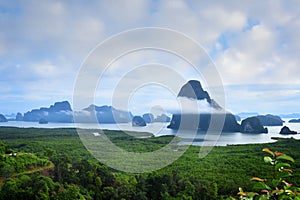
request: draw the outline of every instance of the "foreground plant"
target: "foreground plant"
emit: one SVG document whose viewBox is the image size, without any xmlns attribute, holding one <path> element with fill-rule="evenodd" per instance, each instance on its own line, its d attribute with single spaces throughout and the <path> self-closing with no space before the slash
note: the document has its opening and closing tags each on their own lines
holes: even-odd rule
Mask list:
<svg viewBox="0 0 300 200">
<path fill-rule="evenodd" d="M 262 150 L 270 155 L 264 157 L 264 162 L 273 166 L 273 180 L 269 181 L 265 179 L 254 177 L 250 180 L 255 182 L 253 190 L 257 192 L 244 192 L 241 187 L 238 194 L 240 199 L 247 200 L 257 199 L 260 200 L 271 199 L 290 200 L 300 200 L 300 188 L 295 186 L 292 184 L 287 182 L 285 178 L 292 176 L 293 171 L 289 168 L 291 167 L 290 163 L 294 163 L 294 159 L 287 155 L 277 151 L 273 152 L 269 148 L 265 148 Z"/>
</svg>

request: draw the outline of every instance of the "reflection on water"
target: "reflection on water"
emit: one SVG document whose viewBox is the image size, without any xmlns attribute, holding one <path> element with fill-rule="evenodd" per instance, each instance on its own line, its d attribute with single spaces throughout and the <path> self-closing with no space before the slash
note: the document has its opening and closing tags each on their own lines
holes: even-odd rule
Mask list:
<svg viewBox="0 0 300 200">
<path fill-rule="evenodd" d="M 269 133 L 267 134 L 248 134 L 236 132 L 237 133 L 222 133 L 221 135 L 217 133 L 212 133 L 209 135 L 203 132 L 199 132 L 195 135 L 192 131 L 184 131 L 180 136 L 182 139 L 180 143 L 185 145 L 194 144 L 192 145 L 207 146 L 213 145 L 224 146 L 230 144 L 239 144 L 260 143 L 275 142 L 270 137 L 281 137 L 288 138 L 292 137 L 300 140 L 300 134 L 296 135 L 280 135 L 279 133 L 282 126 L 278 126 L 274 127 L 268 127 Z M 145 127 L 132 127 L 131 123 L 121 124 L 89 124 L 77 124 L 78 128 L 102 129 L 115 130 L 134 131 L 141 132 L 150 132 L 156 136 L 167 135 L 176 135 L 176 131 L 167 128 L 168 123 L 155 123 L 149 124 Z M 36 122 L 8 121 L 10 122 L 0 123 L 0 126 L 25 127 L 24 128 L 34 127 L 39 128 L 73 128 L 77 126 L 72 123 L 56 123 L 40 124 Z M 288 126 L 292 130 L 300 132 L 300 123 L 285 123 L 284 125 Z M 284 120 L 288 122 L 288 119 Z"/>
</svg>

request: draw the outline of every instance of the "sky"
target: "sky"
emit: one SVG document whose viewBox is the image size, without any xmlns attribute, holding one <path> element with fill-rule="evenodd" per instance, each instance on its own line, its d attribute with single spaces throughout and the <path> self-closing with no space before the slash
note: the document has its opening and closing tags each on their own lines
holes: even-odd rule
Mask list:
<svg viewBox="0 0 300 200">
<path fill-rule="evenodd" d="M 98 105 L 112 105 L 121 109 L 128 109 L 135 114 L 141 114 L 159 108 L 170 114 L 176 102 L 176 96 L 181 86 L 191 79 L 198 79 L 215 100 L 225 101 L 220 103 L 225 109 L 234 113 L 245 112 L 257 112 L 263 114 L 300 113 L 300 59 L 300 1 L 296 0 L 248 0 L 240 1 L 232 0 L 190 1 L 174 0 L 170 1 L 156 0 L 121 0 L 61 1 L 55 0 L 33 1 L 18 0 L 12 1 L 0 0 L 0 113 L 7 114 L 28 111 L 35 108 L 47 107 L 57 101 L 67 100 L 73 105 L 74 95 L 80 74 L 90 57 L 100 45 L 131 30 L 147 30 L 150 26 L 184 35 L 203 49 L 199 56 L 194 46 L 183 40 L 179 40 L 171 33 L 162 40 L 159 35 L 155 37 L 143 36 L 123 38 L 119 42 L 107 47 L 107 52 L 125 48 L 139 41 L 161 44 L 168 44 L 167 47 L 179 49 L 196 64 L 192 65 L 177 54 L 157 49 L 142 49 L 128 53 L 115 59 L 109 66 L 101 66 L 105 71 L 100 75 L 92 70 L 87 73 L 95 76 L 96 86 L 92 85 L 94 103 Z M 212 85 L 204 71 L 214 68 L 223 84 Z M 102 53 L 92 63 L 99 67 L 108 54 Z M 225 90 L 219 94 L 220 88 Z"/>
</svg>

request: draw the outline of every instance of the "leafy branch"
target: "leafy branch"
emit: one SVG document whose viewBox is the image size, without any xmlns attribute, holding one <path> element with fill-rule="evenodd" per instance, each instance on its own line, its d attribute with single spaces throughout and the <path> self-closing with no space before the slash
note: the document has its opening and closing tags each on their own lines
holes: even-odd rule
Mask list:
<svg viewBox="0 0 300 200">
<path fill-rule="evenodd" d="M 271 182 L 264 178 L 254 177 L 250 180 L 255 182 L 253 189 L 256 192 L 244 192 L 242 188 L 239 188 L 238 194 L 240 199 L 245 200 L 266 200 L 270 199 L 289 200 L 300 200 L 300 188 L 293 185 L 293 184 L 286 182 L 286 178 L 291 177 L 293 172 L 291 169 L 291 163 L 294 163 L 294 159 L 286 154 L 276 151 L 274 152 L 267 148 L 264 148 L 262 151 L 268 154 L 268 156 L 264 156 L 264 163 L 272 165 L 272 171 L 273 177 Z"/>
</svg>

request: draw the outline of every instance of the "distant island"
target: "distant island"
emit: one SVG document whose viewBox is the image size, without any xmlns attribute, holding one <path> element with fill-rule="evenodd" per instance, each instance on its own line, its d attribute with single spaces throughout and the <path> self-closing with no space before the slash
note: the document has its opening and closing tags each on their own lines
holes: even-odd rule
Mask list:
<svg viewBox="0 0 300 200">
<path fill-rule="evenodd" d="M 134 116 L 129 112 L 117 109 L 112 106 L 106 106 L 108 105 L 101 106 L 91 105 L 87 107 L 80 111 L 73 111 L 69 102 L 67 101 L 63 101 L 59 102 L 56 102 L 48 107 L 42 107 L 38 109 L 34 109 L 23 114 L 19 113 L 15 114 L 15 119 L 9 119 L 9 120 L 31 122 L 36 122 L 42 124 L 47 124 L 48 122 L 57 123 L 74 123 L 74 115 L 76 118 L 76 123 L 94 123 L 95 116 L 98 123 L 106 124 L 123 123 L 128 123 L 132 122 Z M 142 118 L 144 120 L 148 123 L 146 124 L 157 122 L 169 122 L 171 118 L 164 114 L 156 116 L 150 113 L 145 113 Z M 8 120 L 5 116 L 0 113 L 0 122 L 7 122 Z"/>
<path fill-rule="evenodd" d="M 282 126 L 284 122 L 281 118 L 280 116 L 268 114 L 266 115 L 259 115 L 259 114 L 255 112 L 250 112 L 252 113 L 240 113 L 236 115 L 236 118 L 241 120 L 237 120 L 240 121 L 242 120 L 240 119 L 252 117 L 257 117 L 261 122 L 263 126 Z"/>
<path fill-rule="evenodd" d="M 295 131 L 290 130 L 287 126 L 285 126 L 281 129 L 280 134 L 286 135 L 293 134 L 297 134 L 297 132 Z"/>
<path fill-rule="evenodd" d="M 191 109 L 198 112 L 189 113 L 185 110 L 181 113 L 173 113 L 171 118 L 163 113 L 161 115 L 155 116 L 151 113 L 145 113 L 142 115 L 134 115 L 129 111 L 120 110 L 108 105 L 99 106 L 92 104 L 85 108 L 79 111 L 72 110 L 70 103 L 67 101 L 56 102 L 48 107 L 42 107 L 38 109 L 34 109 L 23 114 L 22 113 L 12 114 L 8 118 L 4 115 L 0 113 L 0 122 L 15 121 L 36 122 L 41 124 L 52 123 L 74 123 L 76 118 L 76 123 L 94 123 L 96 122 L 105 124 L 126 123 L 130 123 L 134 126 L 145 126 L 148 124 L 158 122 L 169 122 L 168 128 L 173 129 L 189 129 L 203 131 L 214 129 L 216 128 L 210 126 L 213 119 L 214 124 L 224 124 L 220 131 L 225 132 L 259 133 L 266 133 L 269 131 L 263 126 L 283 126 L 284 121 L 280 118 L 283 117 L 300 116 L 300 114 L 273 115 L 269 114 L 265 115 L 260 115 L 256 112 L 243 112 L 236 115 L 224 110 L 215 100 L 211 98 L 207 91 L 203 89 L 200 82 L 196 80 L 191 80 L 182 86 L 176 98 L 188 99 L 186 100 L 197 102 L 205 102 L 211 111 L 203 110 Z M 300 123 L 300 118 L 290 120 L 289 123 Z"/>
<path fill-rule="evenodd" d="M 0 122 L 7 122 L 8 121 L 4 115 L 0 114 Z"/>
<path fill-rule="evenodd" d="M 205 101 L 211 110 L 211 112 L 203 111 L 200 110 L 198 113 L 185 113 L 173 114 L 171 121 L 168 128 L 175 129 L 188 129 L 204 131 L 218 129 L 221 127 L 210 127 L 211 124 L 217 124 L 224 123 L 224 124 L 220 131 L 225 132 L 232 132 L 255 133 L 267 133 L 268 131 L 263 125 L 258 117 L 253 117 L 244 119 L 240 125 L 237 121 L 235 116 L 231 113 L 223 110 L 221 106 L 211 98 L 207 91 L 204 91 L 202 87 L 200 82 L 196 80 L 190 80 L 184 85 L 182 87 L 177 97 L 180 98 L 186 98 L 192 101 Z M 197 108 L 193 109 L 197 111 Z"/>
<path fill-rule="evenodd" d="M 250 117 L 257 116 L 260 114 L 256 112 L 242 112 L 240 113 L 239 113 L 236 115 L 242 119 L 243 119 Z"/>
<path fill-rule="evenodd" d="M 261 122 L 263 125 L 264 126 L 282 126 L 284 121 L 279 117 L 281 116 L 278 116 L 269 114 L 267 115 L 260 115 L 256 116 Z"/>
<path fill-rule="evenodd" d="M 299 120 L 300 116 L 300 113 L 294 113 L 290 114 L 280 114 L 279 116 L 282 118 L 298 118 Z"/>
<path fill-rule="evenodd" d="M 70 105 L 68 101 L 63 101 L 61 102 L 57 102 L 53 105 L 52 105 L 48 108 L 43 107 L 39 109 L 34 109 L 25 113 L 23 117 L 20 115 L 17 115 L 16 120 L 18 120 L 19 121 L 22 117 L 23 121 L 38 122 L 42 119 L 45 121 L 52 122 L 57 122 L 68 123 L 73 122 L 73 117 L 72 110 Z"/>
<path fill-rule="evenodd" d="M 300 123 L 300 119 L 292 119 L 288 121 L 290 122 L 288 123 Z"/>
</svg>

